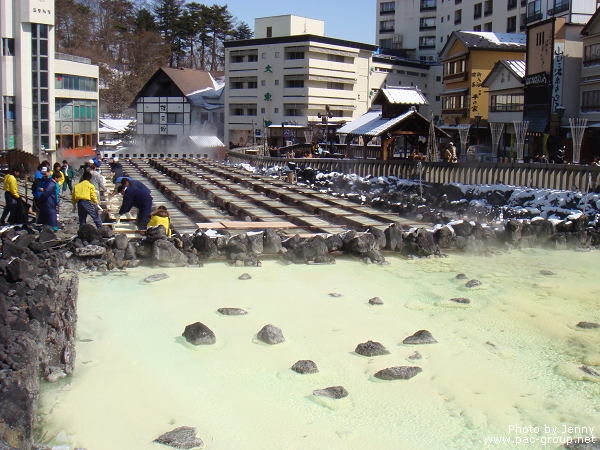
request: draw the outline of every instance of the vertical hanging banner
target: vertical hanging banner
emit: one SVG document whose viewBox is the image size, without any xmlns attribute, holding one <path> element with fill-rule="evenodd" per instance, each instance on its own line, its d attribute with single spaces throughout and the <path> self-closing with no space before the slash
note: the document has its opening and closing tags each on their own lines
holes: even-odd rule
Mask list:
<svg viewBox="0 0 600 450">
<path fill-rule="evenodd" d="M 552 113 L 556 115 L 556 107 L 562 105 L 562 86 L 564 74 L 564 43 L 555 43 L 554 47 L 553 62 L 552 91 L 551 95 L 552 97 Z"/>
</svg>

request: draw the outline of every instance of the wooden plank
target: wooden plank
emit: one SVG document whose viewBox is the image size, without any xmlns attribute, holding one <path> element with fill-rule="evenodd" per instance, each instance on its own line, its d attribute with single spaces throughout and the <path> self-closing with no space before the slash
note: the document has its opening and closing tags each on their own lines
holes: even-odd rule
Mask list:
<svg viewBox="0 0 600 450">
<path fill-rule="evenodd" d="M 199 229 L 224 229 L 227 228 L 223 225 L 219 223 L 196 223 Z"/>
<path fill-rule="evenodd" d="M 249 229 L 272 228 L 297 228 L 297 226 L 291 223 L 286 221 L 266 222 L 256 222 L 234 221 L 221 221 L 222 225 L 227 228 L 240 229 Z"/>
</svg>

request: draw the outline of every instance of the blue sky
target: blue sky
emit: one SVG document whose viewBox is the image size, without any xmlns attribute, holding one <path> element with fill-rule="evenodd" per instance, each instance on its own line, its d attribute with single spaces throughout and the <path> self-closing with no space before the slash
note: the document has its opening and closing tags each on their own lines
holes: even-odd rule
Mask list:
<svg viewBox="0 0 600 450">
<path fill-rule="evenodd" d="M 362 43 L 375 44 L 376 0 L 211 0 L 204 4 L 213 4 L 228 5 L 229 11 L 239 20 L 245 22 L 254 30 L 254 18 L 291 14 L 325 21 L 325 35 L 329 37 L 343 39 Z"/>
</svg>

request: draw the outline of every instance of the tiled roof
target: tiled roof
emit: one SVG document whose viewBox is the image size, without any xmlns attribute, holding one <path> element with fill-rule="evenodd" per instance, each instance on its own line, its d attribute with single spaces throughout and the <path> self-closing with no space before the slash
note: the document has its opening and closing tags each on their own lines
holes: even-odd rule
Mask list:
<svg viewBox="0 0 600 450">
<path fill-rule="evenodd" d="M 189 136 L 189 138 L 197 147 L 201 148 L 205 148 L 226 147 L 216 136 Z"/>
<path fill-rule="evenodd" d="M 162 69 L 177 86 L 185 96 L 200 91 L 208 89 L 214 89 L 218 88 L 216 82 L 209 72 L 200 70 L 188 69 L 184 68 L 180 69 L 163 67 Z"/>
<path fill-rule="evenodd" d="M 526 69 L 526 65 L 525 61 L 519 60 L 504 60 L 505 65 L 516 75 L 520 78 L 524 78 L 525 77 Z"/>
<path fill-rule="evenodd" d="M 379 90 L 387 99 L 392 104 L 426 105 L 429 104 L 426 98 L 418 88 L 412 87 L 390 87 Z"/>
</svg>

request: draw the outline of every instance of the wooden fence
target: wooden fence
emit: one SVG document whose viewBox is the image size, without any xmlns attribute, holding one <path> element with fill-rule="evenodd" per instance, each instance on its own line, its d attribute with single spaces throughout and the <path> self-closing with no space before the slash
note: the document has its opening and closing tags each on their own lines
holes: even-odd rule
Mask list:
<svg viewBox="0 0 600 450">
<path fill-rule="evenodd" d="M 38 156 L 34 155 L 31 153 L 20 150 L 13 149 L 9 150 L 4 150 L 0 149 L 0 171 L 4 172 L 8 172 L 11 167 L 17 166 L 27 174 L 33 176 L 37 170 L 38 166 L 40 162 Z"/>
<path fill-rule="evenodd" d="M 454 182 L 468 184 L 503 184 L 564 190 L 579 190 L 586 191 L 591 176 L 591 190 L 595 186 L 595 182 L 600 178 L 600 167 L 594 166 L 551 164 L 529 163 L 468 163 L 422 162 L 422 178 L 424 182 L 435 183 L 445 183 Z M 310 167 L 323 172 L 338 172 L 347 174 L 354 173 L 360 176 L 394 176 L 404 179 L 419 179 L 418 161 L 404 160 L 346 159 L 314 158 L 278 158 L 248 155 L 241 152 L 229 151 L 229 161 L 233 163 L 247 163 L 253 166 L 261 166 L 286 165 L 289 160 L 295 162 L 299 168 Z"/>
</svg>

